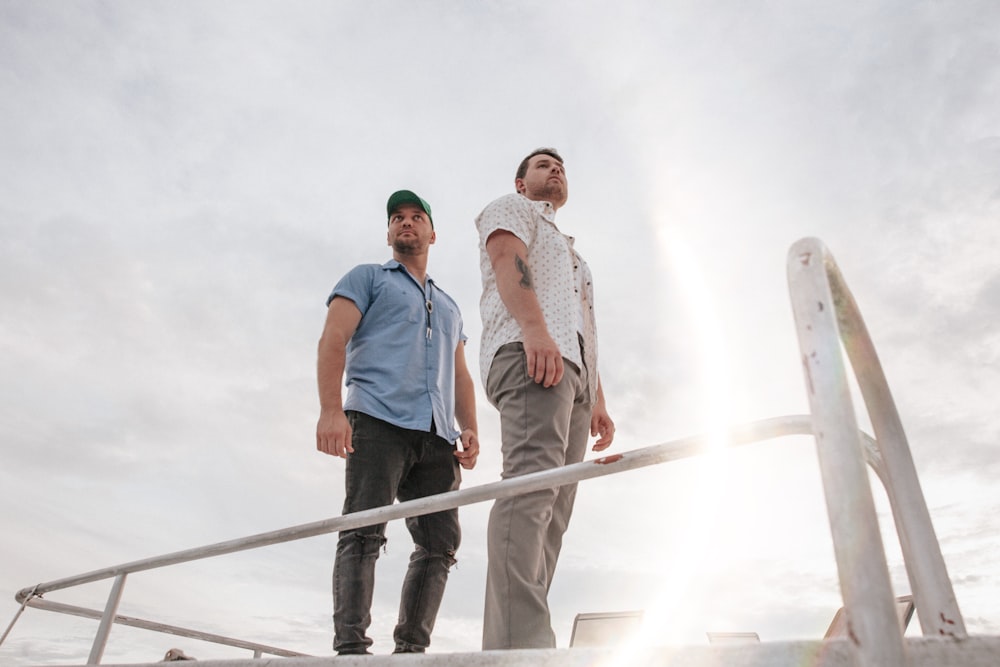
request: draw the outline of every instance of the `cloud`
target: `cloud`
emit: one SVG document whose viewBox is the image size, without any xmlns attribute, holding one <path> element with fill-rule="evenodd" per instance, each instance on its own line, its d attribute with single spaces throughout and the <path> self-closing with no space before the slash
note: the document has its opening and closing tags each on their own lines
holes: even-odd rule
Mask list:
<svg viewBox="0 0 1000 667">
<path fill-rule="evenodd" d="M 713 3 L 665 8 L 647 1 L 622 6 L 436 3 L 434 7 L 390 3 L 214 4 L 6 4 L 0 14 L 0 385 L 3 527 L 19 544 L 0 555 L 9 590 L 92 568 L 334 516 L 343 498 L 340 462 L 315 453 L 315 349 L 331 285 L 354 264 L 386 260 L 384 200 L 395 188 L 413 188 L 432 203 L 439 232 L 430 272 L 463 308 L 473 371 L 478 357 L 478 241 L 471 221 L 487 202 L 510 190 L 517 160 L 537 145 L 555 145 L 566 155 L 573 196 L 558 220 L 594 269 L 606 395 L 617 424 L 619 452 L 747 420 L 807 410 L 785 279 L 785 252 L 798 237 L 819 235 L 831 248 L 857 298 L 896 396 L 939 536 L 970 628 L 993 633 L 997 582 L 989 574 L 994 510 L 997 285 L 997 67 L 1000 15 L 988 1 L 955 6 L 887 1 L 861 7 Z M 703 467 L 692 460 L 584 485 L 553 595 L 554 624 L 564 644 L 577 611 L 655 604 L 648 581 L 688 575 L 691 588 L 665 600 L 700 605 L 682 638 L 693 643 L 723 621 L 771 639 L 817 636 L 839 605 L 813 446 L 801 437 L 745 447 Z M 131 577 L 123 606 L 146 615 L 207 624 L 225 634 L 253 633 L 318 654 L 329 654 L 329 576 L 334 536 Z M 481 623 L 487 504 L 462 509 L 464 541 L 435 636 L 435 650 L 476 650 Z M 83 660 L 95 626 L 29 610 L 0 653 L 14 664 Z M 391 548 L 380 561 L 373 633 L 387 646 L 409 547 L 404 527 L 392 525 Z M 500 460 L 497 414 L 479 394 L 482 459 L 465 486 L 497 480 Z M 158 659 L 164 638 L 115 629 L 107 660 Z M 103 606 L 107 582 L 52 596 Z M 190 596 L 209 581 L 219 600 Z M 235 655 L 206 646 L 196 657 Z"/>
</svg>

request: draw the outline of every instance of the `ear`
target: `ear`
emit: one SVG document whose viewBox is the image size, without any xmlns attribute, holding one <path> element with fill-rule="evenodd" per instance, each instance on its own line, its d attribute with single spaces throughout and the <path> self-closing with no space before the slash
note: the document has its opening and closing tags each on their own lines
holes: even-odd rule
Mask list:
<svg viewBox="0 0 1000 667">
<path fill-rule="evenodd" d="M 392 245 L 391 240 L 390 240 L 388 231 L 387 230 L 386 238 L 387 246 L 391 246 Z"/>
<path fill-rule="evenodd" d="M 525 185 L 523 179 L 519 178 L 515 178 L 515 191 L 523 195 L 525 190 Z"/>
<path fill-rule="evenodd" d="M 433 245 L 436 241 L 436 231 L 432 230 L 432 234 L 431 234 L 429 243 Z"/>
</svg>

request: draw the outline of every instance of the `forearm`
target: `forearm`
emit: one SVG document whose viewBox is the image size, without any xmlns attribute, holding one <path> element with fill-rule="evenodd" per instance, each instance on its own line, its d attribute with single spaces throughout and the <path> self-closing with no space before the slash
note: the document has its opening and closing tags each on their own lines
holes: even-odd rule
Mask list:
<svg viewBox="0 0 1000 667">
<path fill-rule="evenodd" d="M 338 337 L 325 332 L 320 341 L 318 351 L 317 374 L 319 396 L 321 412 L 343 411 L 342 390 L 343 376 L 346 363 L 346 349 L 344 341 L 334 340 Z"/>
<path fill-rule="evenodd" d="M 455 416 L 461 431 L 459 440 L 460 446 L 456 448 L 455 455 L 460 465 L 467 469 L 472 469 L 476 464 L 479 450 L 477 422 L 475 403 L 475 390 L 472 378 L 465 361 L 464 351 L 465 343 L 463 342 L 456 347 L 455 356 Z"/>
<path fill-rule="evenodd" d="M 596 405 L 602 406 L 606 405 L 601 379 L 599 373 L 598 375 L 597 386 Z"/>
<path fill-rule="evenodd" d="M 352 301 L 336 296 L 329 306 L 325 326 L 318 345 L 317 378 L 321 410 L 317 426 L 317 449 L 327 454 L 344 457 L 353 451 L 350 425 L 344 412 L 341 390 L 346 362 L 346 348 L 357 327 L 362 315 Z"/>
<path fill-rule="evenodd" d="M 591 435 L 597 435 L 599 438 L 593 447 L 594 451 L 602 451 L 612 444 L 614 439 L 615 431 L 615 424 L 608 413 L 606 405 L 600 377 L 598 375 L 597 392 L 596 400 L 591 417 Z"/>
<path fill-rule="evenodd" d="M 455 397 L 455 416 L 460 430 L 470 429 L 474 432 L 478 433 L 474 385 L 470 375 L 466 374 L 456 378 Z"/>
<path fill-rule="evenodd" d="M 547 331 L 546 322 L 534 286 L 534 279 L 527 263 L 527 250 L 524 244 L 511 235 L 491 239 L 488 249 L 496 280 L 497 289 L 504 305 L 523 331 Z"/>
<path fill-rule="evenodd" d="M 521 240 L 509 232 L 495 232 L 487 242 L 486 249 L 489 254 L 499 294 L 504 305 L 521 328 L 528 373 L 536 382 L 548 387 L 558 384 L 563 375 L 562 352 L 550 334 L 538 299 L 534 289 L 533 277 L 526 260 L 527 248 Z"/>
</svg>

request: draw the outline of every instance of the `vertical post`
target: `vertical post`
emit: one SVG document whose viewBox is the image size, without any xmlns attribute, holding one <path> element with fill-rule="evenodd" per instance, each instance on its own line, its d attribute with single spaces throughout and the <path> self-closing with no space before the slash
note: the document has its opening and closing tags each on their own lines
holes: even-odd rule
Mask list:
<svg viewBox="0 0 1000 667">
<path fill-rule="evenodd" d="M 261 659 L 262 655 L 262 650 L 260 649 L 255 649 L 254 652 L 254 658 L 252 659 Z"/>
<path fill-rule="evenodd" d="M 792 246 L 788 259 L 789 285 L 801 356 L 840 583 L 848 625 L 848 638 L 857 649 L 862 667 L 900 667 L 906 664 L 902 637 L 894 606 L 894 599 L 855 415 L 843 362 L 836 310 L 827 275 L 825 248 L 817 239 L 805 239 Z"/>
<path fill-rule="evenodd" d="M 34 595 L 39 585 L 36 585 L 31 591 L 22 601 L 18 610 L 8 626 L 0 638 L 0 644 L 1 646 L 12 630 L 15 624 L 22 614 L 25 608 Z"/>
<path fill-rule="evenodd" d="M 126 573 L 121 573 L 115 578 L 91 651 L 87 665 L 99 665 L 103 655 L 111 628 L 121 599 Z"/>
<path fill-rule="evenodd" d="M 967 633 L 919 481 L 911 451 L 879 359 L 855 301 L 835 266 L 830 266 L 829 270 L 834 296 L 838 303 L 838 316 L 844 348 L 853 367 L 877 440 L 880 457 L 883 463 L 880 475 L 890 503 L 923 636 L 965 638 Z"/>
</svg>

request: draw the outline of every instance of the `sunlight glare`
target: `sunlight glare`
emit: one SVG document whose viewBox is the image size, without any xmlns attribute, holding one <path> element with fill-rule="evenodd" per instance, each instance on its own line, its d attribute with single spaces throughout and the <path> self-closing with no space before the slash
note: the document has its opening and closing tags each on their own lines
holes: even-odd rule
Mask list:
<svg viewBox="0 0 1000 667">
<path fill-rule="evenodd" d="M 669 537 L 671 557 L 661 576 L 656 602 L 646 612 L 638 644 L 691 643 L 693 637 L 704 636 L 705 611 L 698 591 L 689 590 L 698 581 L 697 572 L 718 566 L 725 552 L 714 543 L 715 525 L 724 511 L 724 504 L 732 479 L 722 451 L 728 444 L 727 435 L 731 398 L 731 367 L 717 305 L 696 255 L 675 228 L 658 224 L 658 243 L 667 260 L 670 275 L 684 306 L 682 313 L 693 340 L 697 341 L 697 432 L 708 436 L 706 453 L 690 462 L 695 468 L 687 510 L 680 533 Z"/>
</svg>

